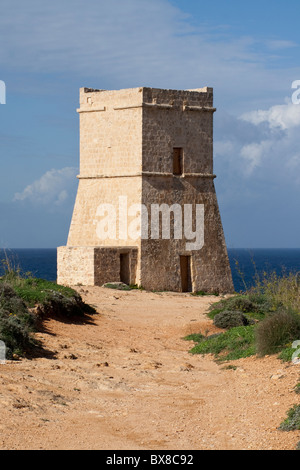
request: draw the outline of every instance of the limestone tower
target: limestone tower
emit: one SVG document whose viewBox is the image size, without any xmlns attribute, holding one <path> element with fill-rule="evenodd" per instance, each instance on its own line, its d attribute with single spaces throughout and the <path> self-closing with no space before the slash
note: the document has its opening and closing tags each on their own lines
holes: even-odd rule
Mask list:
<svg viewBox="0 0 300 470">
<path fill-rule="evenodd" d="M 58 249 L 58 283 L 68 285 L 102 285 L 107 282 L 120 281 L 141 286 L 148 290 L 233 292 L 231 273 L 214 184 L 213 163 L 213 88 L 179 91 L 143 87 L 115 91 L 96 90 L 85 88 L 80 89 L 80 169 L 78 190 L 67 245 Z"/>
</svg>

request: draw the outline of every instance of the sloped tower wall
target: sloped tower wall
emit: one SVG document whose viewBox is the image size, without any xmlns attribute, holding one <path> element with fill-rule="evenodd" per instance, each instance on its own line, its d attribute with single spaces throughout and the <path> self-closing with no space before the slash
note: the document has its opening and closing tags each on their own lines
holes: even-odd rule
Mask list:
<svg viewBox="0 0 300 470">
<path fill-rule="evenodd" d="M 213 90 L 209 88 L 186 91 L 166 90 L 147 88 L 137 88 L 128 90 L 110 91 L 80 89 L 80 168 L 79 185 L 67 245 L 58 249 L 58 282 L 67 285 L 81 284 L 100 285 L 106 282 L 123 280 L 127 283 L 141 285 L 147 289 L 178 291 L 205 291 L 232 292 L 233 287 L 223 230 L 214 186 L 213 157 Z"/>
</svg>

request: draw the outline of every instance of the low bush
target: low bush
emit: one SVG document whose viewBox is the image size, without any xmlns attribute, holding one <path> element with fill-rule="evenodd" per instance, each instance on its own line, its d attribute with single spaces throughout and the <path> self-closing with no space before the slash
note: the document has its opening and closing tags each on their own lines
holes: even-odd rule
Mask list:
<svg viewBox="0 0 300 470">
<path fill-rule="evenodd" d="M 250 356 L 255 354 L 254 327 L 252 324 L 252 326 L 232 328 L 223 333 L 205 337 L 189 351 L 194 354 L 214 354 L 218 360 L 232 360 Z"/>
<path fill-rule="evenodd" d="M 238 311 L 225 310 L 215 315 L 213 321 L 215 325 L 219 328 L 227 329 L 230 328 L 241 326 L 248 326 L 250 323 L 250 321 L 242 312 Z"/>
<path fill-rule="evenodd" d="M 195 343 L 199 343 L 205 338 L 202 334 L 194 333 L 196 334 L 191 334 L 185 337 L 184 340 L 190 341 L 194 341 Z"/>
<path fill-rule="evenodd" d="M 251 296 L 245 295 L 239 295 L 224 299 L 219 302 L 212 304 L 209 310 L 209 317 L 213 319 L 216 315 L 224 311 L 235 311 L 242 312 L 243 314 L 247 313 L 247 317 L 254 318 L 260 320 L 264 318 L 266 314 L 274 310 L 272 305 L 265 296 L 252 294 Z"/>
<path fill-rule="evenodd" d="M 69 318 L 78 316 L 82 316 L 88 313 L 94 313 L 96 309 L 84 303 L 79 295 L 67 296 L 59 292 L 55 291 L 50 291 L 42 302 L 38 304 L 38 314 L 45 316 L 53 316 L 64 317 Z"/>
<path fill-rule="evenodd" d="M 0 310 L 0 339 L 5 343 L 6 351 L 6 358 L 11 360 L 15 356 L 22 356 L 33 347 L 37 344 L 33 336 L 35 321 L 34 317 L 29 312 L 25 315 L 20 315 L 12 313 L 8 314 L 2 310 Z"/>
<path fill-rule="evenodd" d="M 279 428 L 280 430 L 285 431 L 291 431 L 300 430 L 300 405 L 295 405 L 288 411 L 287 416 L 287 418 L 282 422 Z"/>
<path fill-rule="evenodd" d="M 0 283 L 0 305 L 1 303 L 1 292 L 3 293 L 3 297 L 7 303 L 16 303 L 23 304 L 24 309 L 38 306 L 40 312 L 47 315 L 51 313 L 59 315 L 66 315 L 67 317 L 79 315 L 83 315 L 86 313 L 93 313 L 95 310 L 90 306 L 83 302 L 81 297 L 78 292 L 68 287 L 62 286 L 54 282 L 32 277 L 24 278 L 16 274 L 14 275 L 10 272 L 1 278 Z"/>
<path fill-rule="evenodd" d="M 37 345 L 33 334 L 37 329 L 40 318 L 52 316 L 58 316 L 62 318 L 67 318 L 81 316 L 88 314 L 94 313 L 95 309 L 84 302 L 79 294 L 74 290 L 46 280 L 28 277 L 21 277 L 19 272 L 9 270 L 0 280 L 0 340 L 5 343 L 6 351 L 6 358 L 11 359 L 16 355 L 22 356 L 33 347 Z M 32 314 L 33 307 L 36 307 L 36 313 Z"/>
<path fill-rule="evenodd" d="M 258 324 L 256 330 L 256 337 L 257 353 L 262 356 L 268 354 L 273 354 L 278 352 L 295 340 L 300 339 L 300 315 L 290 310 L 282 310 L 271 314 Z"/>
<path fill-rule="evenodd" d="M 32 334 L 35 328 L 36 322 L 35 316 L 30 313 L 24 301 L 20 298 L 18 296 L 13 287 L 6 282 L 0 282 L 0 339 L 5 343 L 6 349 L 6 356 L 9 360 L 15 355 L 22 355 L 27 350 L 35 344 Z"/>
<path fill-rule="evenodd" d="M 48 300 L 53 294 L 57 293 L 62 295 L 67 298 L 80 298 L 79 294 L 74 290 L 68 287 L 62 286 L 53 282 L 42 279 L 36 278 L 23 278 L 19 277 L 13 282 L 11 284 L 18 296 L 24 300 L 28 306 L 33 306 L 38 303 L 42 303 Z"/>
</svg>

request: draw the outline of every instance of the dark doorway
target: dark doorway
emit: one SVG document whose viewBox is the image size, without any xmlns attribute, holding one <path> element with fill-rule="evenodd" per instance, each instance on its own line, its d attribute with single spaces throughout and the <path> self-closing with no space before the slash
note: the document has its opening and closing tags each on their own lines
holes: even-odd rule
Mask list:
<svg viewBox="0 0 300 470">
<path fill-rule="evenodd" d="M 123 253 L 125 254 L 120 254 L 120 281 L 128 285 L 130 284 L 130 266 L 129 262 L 130 260 L 129 253 Z"/>
<path fill-rule="evenodd" d="M 189 256 L 180 256 L 180 260 L 181 280 L 181 284 L 182 292 L 192 292 L 192 287 L 191 266 L 191 257 Z"/>
</svg>

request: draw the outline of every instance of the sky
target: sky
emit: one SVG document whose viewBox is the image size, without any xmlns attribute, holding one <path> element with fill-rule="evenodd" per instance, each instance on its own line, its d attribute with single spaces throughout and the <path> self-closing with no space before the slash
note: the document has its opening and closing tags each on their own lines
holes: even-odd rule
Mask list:
<svg viewBox="0 0 300 470">
<path fill-rule="evenodd" d="M 300 36 L 299 20 L 300 5 L 298 0 L 257 1 L 223 0 L 206 1 L 182 0 L 67 0 L 1 0 L 0 29 L 0 79 L 6 86 L 5 100 L 0 90 L 0 248 L 52 248 L 66 244 L 78 184 L 79 152 L 79 87 L 118 89 L 144 86 L 172 89 L 190 89 L 208 86 L 214 88 L 214 163 L 215 183 L 227 246 L 231 248 L 300 248 L 300 221 L 299 212 L 300 190 Z"/>
</svg>

